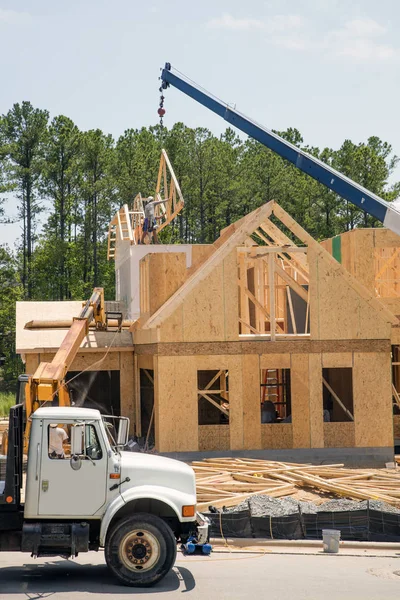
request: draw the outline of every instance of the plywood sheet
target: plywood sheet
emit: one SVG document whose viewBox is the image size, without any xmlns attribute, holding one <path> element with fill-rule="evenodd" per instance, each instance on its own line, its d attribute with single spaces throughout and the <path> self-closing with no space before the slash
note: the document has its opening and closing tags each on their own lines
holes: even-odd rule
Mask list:
<svg viewBox="0 0 400 600">
<path fill-rule="evenodd" d="M 290 354 L 261 354 L 260 359 L 260 369 L 285 369 L 290 368 L 291 365 Z"/>
<path fill-rule="evenodd" d="M 262 449 L 289 449 L 293 448 L 293 428 L 292 424 L 284 423 L 276 423 L 272 424 L 261 424 L 262 442 Z"/>
<path fill-rule="evenodd" d="M 159 356 L 155 362 L 155 413 L 156 435 L 156 447 L 159 452 L 192 451 L 198 451 L 198 424 L 197 373 L 194 367 L 194 357 L 173 357 Z"/>
<path fill-rule="evenodd" d="M 293 438 L 293 448 L 305 448 L 310 447 L 311 442 L 310 421 L 309 388 L 309 359 L 308 355 L 300 354 L 291 354 L 291 392 L 292 414 Z"/>
<path fill-rule="evenodd" d="M 116 352 L 102 353 L 95 352 L 91 353 L 81 353 L 77 354 L 68 371 L 74 371 L 91 370 L 95 371 L 108 370 L 120 370 L 120 353 Z M 51 362 L 54 356 L 54 353 L 39 354 L 40 362 Z"/>
<path fill-rule="evenodd" d="M 400 247 L 400 236 L 392 231 L 384 228 L 377 228 L 373 230 L 374 232 L 374 245 L 376 248 L 393 247 Z"/>
<path fill-rule="evenodd" d="M 153 370 L 153 365 L 154 367 L 153 360 L 153 356 L 151 355 L 138 355 L 137 358 L 137 362 L 138 368 Z"/>
<path fill-rule="evenodd" d="M 327 448 L 351 448 L 355 446 L 355 426 L 354 422 L 331 422 L 327 423 L 324 423 L 324 446 Z"/>
<path fill-rule="evenodd" d="M 258 355 L 244 355 L 242 358 L 243 382 L 242 380 L 243 392 L 243 449 L 258 449 L 262 448 L 261 441 L 261 420 L 260 397 L 260 359 Z"/>
<path fill-rule="evenodd" d="M 332 238 L 324 240 L 321 243 L 320 241 L 321 246 L 326 250 L 332 255 Z"/>
<path fill-rule="evenodd" d="M 26 357 L 25 369 L 25 373 L 32 375 L 34 374 L 36 370 L 39 365 L 40 359 L 39 354 L 27 354 Z"/>
<path fill-rule="evenodd" d="M 230 449 L 230 429 L 229 425 L 203 425 L 198 427 L 199 451 L 228 450 Z"/>
<path fill-rule="evenodd" d="M 225 338 L 224 315 L 223 272 L 223 264 L 221 263 L 215 267 L 205 279 L 188 294 L 183 305 L 183 315 L 184 341 L 212 341 L 222 340 Z"/>
<path fill-rule="evenodd" d="M 359 294 L 342 275 L 340 265 L 330 260 L 326 254 L 317 254 L 314 248 L 309 248 L 310 266 L 310 290 L 317 290 L 311 296 L 311 335 L 312 339 L 390 339 L 391 327 L 389 320 L 370 303 Z M 319 318 L 314 314 L 316 310 Z"/>
<path fill-rule="evenodd" d="M 180 252 L 170 252 L 166 253 L 148 254 L 145 259 L 148 263 L 149 300 L 150 308 L 150 315 L 160 308 L 165 301 L 172 296 L 175 291 L 184 283 L 186 276 L 186 257 L 184 253 Z"/>
<path fill-rule="evenodd" d="M 135 429 L 135 415 L 134 392 L 134 366 L 133 353 L 123 352 L 120 356 L 120 392 L 121 414 L 122 415 L 130 418 L 130 433 L 134 435 Z"/>
<path fill-rule="evenodd" d="M 354 353 L 353 383 L 355 437 L 355 447 L 387 447 L 393 445 L 392 396 L 391 381 L 391 359 L 389 353 Z"/>
<path fill-rule="evenodd" d="M 224 305 L 224 318 L 225 340 L 239 340 L 239 324 L 238 320 L 239 314 L 239 296 L 237 280 L 237 274 L 238 270 L 237 261 L 237 250 L 235 249 L 223 260 L 223 283 Z"/>
<path fill-rule="evenodd" d="M 242 356 L 231 356 L 229 359 L 229 406 L 230 446 L 231 450 L 240 450 L 244 448 L 244 402 L 243 385 Z M 221 368 L 218 364 L 217 368 Z"/>
<path fill-rule="evenodd" d="M 310 422 L 310 445 L 314 448 L 324 448 L 323 412 L 323 402 L 322 379 L 322 354 L 309 354 L 309 400 Z"/>
<path fill-rule="evenodd" d="M 353 356 L 352 352 L 346 352 L 338 353 L 332 352 L 322 353 L 322 368 L 339 368 L 352 367 L 353 363 Z"/>
<path fill-rule="evenodd" d="M 191 274 L 195 270 L 214 252 L 215 248 L 213 244 L 206 245 L 202 244 L 192 244 L 192 262 L 190 272 Z"/>
<path fill-rule="evenodd" d="M 182 342 L 184 337 L 183 330 L 183 305 L 178 306 L 172 314 L 164 320 L 160 327 L 158 329 L 161 342 Z M 145 331 L 155 331 L 153 330 L 142 330 Z"/>
<path fill-rule="evenodd" d="M 354 255 L 353 259 L 354 263 L 354 268 L 353 273 L 356 279 L 361 283 L 375 296 L 375 279 L 374 244 L 374 230 L 360 229 L 354 231 L 355 246 L 353 251 Z"/>
</svg>

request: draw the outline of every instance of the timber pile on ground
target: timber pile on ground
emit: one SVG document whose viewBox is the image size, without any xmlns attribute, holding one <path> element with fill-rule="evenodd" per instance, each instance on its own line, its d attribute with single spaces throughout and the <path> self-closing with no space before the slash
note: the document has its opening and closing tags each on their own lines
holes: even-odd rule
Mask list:
<svg viewBox="0 0 400 600">
<path fill-rule="evenodd" d="M 400 469 L 356 469 L 344 468 L 343 464 L 321 465 L 298 464 L 254 459 L 211 458 L 190 463 L 195 472 L 198 503 L 198 510 L 205 511 L 211 505 L 217 508 L 236 506 L 250 497 L 262 495 L 277 498 L 293 495 L 300 490 L 308 491 L 312 489 L 327 498 L 339 496 L 357 500 L 377 500 L 400 508 Z"/>
</svg>

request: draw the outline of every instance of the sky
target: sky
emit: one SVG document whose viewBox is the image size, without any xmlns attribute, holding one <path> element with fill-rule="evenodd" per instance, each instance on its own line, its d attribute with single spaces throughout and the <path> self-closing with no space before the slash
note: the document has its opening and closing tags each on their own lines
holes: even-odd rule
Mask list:
<svg viewBox="0 0 400 600">
<path fill-rule="evenodd" d="M 0 0 L 0 114 L 4 114 L 17 102 L 28 100 L 36 107 L 49 110 L 51 117 L 61 114 L 68 116 L 83 130 L 99 128 L 117 138 L 125 129 L 153 125 L 158 122 L 159 82 L 160 69 L 167 61 L 197 83 L 250 117 L 272 129 L 283 130 L 293 126 L 299 129 L 308 145 L 338 148 L 346 138 L 358 144 L 374 134 L 393 145 L 394 152 L 400 156 L 400 122 L 398 115 L 400 88 L 400 0 L 246 0 L 202 0 L 198 2 L 179 0 L 26 0 Z M 166 93 L 164 123 L 169 127 L 179 120 L 191 127 L 204 126 L 218 136 L 226 127 L 225 121 L 171 87 Z M 0 225 L 0 242 L 13 245 L 20 232 L 20 224 Z M 6 204 L 8 217 L 16 216 L 16 199 L 11 197 Z"/>
</svg>

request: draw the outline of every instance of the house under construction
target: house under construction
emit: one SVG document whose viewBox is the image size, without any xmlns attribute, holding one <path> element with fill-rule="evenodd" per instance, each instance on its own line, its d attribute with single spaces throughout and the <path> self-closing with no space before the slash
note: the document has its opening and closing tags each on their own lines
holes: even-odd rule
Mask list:
<svg viewBox="0 0 400 600">
<path fill-rule="evenodd" d="M 276 203 L 267 203 L 223 230 L 214 245 L 159 245 L 139 244 L 143 214 L 143 199 L 138 195 L 132 207 L 122 207 L 111 221 L 109 235 L 109 257 L 115 260 L 116 300 L 132 324 L 131 330 L 114 333 L 90 331 L 72 364 L 70 378 L 74 377 L 75 399 L 131 417 L 132 433 L 155 444 L 156 451 L 190 458 L 199 453 L 241 453 L 315 460 L 336 459 L 356 463 L 382 463 L 393 459 L 394 437 L 393 402 L 400 405 L 398 393 L 400 378 L 398 302 L 400 237 L 386 230 L 358 230 L 319 244 Z M 25 359 L 27 372 L 33 372 L 40 361 L 50 359 L 66 332 L 61 329 L 25 329 L 26 322 L 36 318 L 71 319 L 81 303 L 65 302 L 17 304 L 17 350 Z M 183 198 L 165 152 L 161 161 L 156 196 L 166 199 L 157 209 L 160 229 L 170 223 L 183 207 Z M 396 437 L 400 437 L 399 424 L 395 415 Z"/>
</svg>

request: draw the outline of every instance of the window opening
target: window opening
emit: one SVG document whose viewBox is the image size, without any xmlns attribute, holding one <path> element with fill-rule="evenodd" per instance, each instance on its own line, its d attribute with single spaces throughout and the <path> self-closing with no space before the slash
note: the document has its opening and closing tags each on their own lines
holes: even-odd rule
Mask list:
<svg viewBox="0 0 400 600">
<path fill-rule="evenodd" d="M 290 369 L 278 369 L 270 368 L 261 370 L 261 423 L 291 423 L 291 392 Z"/>
<path fill-rule="evenodd" d="M 229 424 L 229 383 L 228 370 L 202 370 L 197 372 L 198 386 L 198 425 L 222 424 L 221 425 Z"/>
<path fill-rule="evenodd" d="M 323 406 L 323 417 L 325 422 L 345 422 L 354 421 L 353 389 L 352 374 L 352 368 L 325 368 L 322 370 Z"/>
</svg>

